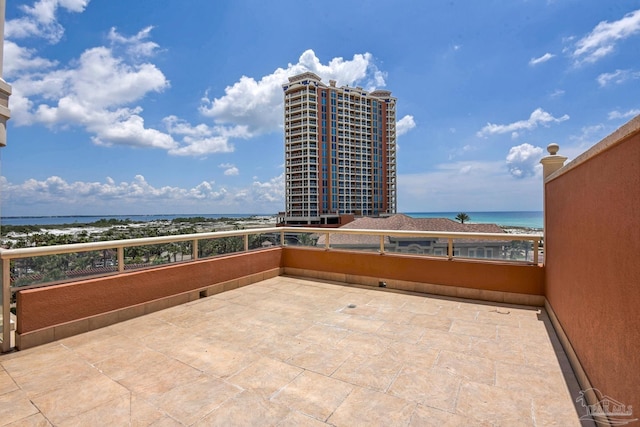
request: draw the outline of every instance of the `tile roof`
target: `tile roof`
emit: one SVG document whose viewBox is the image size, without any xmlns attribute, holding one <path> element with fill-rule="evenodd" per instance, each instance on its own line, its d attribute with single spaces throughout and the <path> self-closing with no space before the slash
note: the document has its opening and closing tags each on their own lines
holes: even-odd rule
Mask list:
<svg viewBox="0 0 640 427">
<path fill-rule="evenodd" d="M 403 214 L 397 214 L 387 217 L 361 217 L 339 228 L 342 229 L 392 230 L 421 231 L 456 232 L 491 233 L 505 233 L 503 229 L 495 224 L 468 223 L 462 224 L 447 218 L 413 218 Z M 379 236 L 335 234 L 331 238 L 331 245 L 379 245 Z M 324 236 L 322 233 L 318 241 L 318 245 L 324 244 Z M 385 243 L 389 243 L 389 238 L 385 236 Z"/>
</svg>

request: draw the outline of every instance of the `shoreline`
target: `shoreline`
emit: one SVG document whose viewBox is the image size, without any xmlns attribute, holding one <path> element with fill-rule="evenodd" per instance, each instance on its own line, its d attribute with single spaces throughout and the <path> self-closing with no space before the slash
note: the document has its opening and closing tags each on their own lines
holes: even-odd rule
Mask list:
<svg viewBox="0 0 640 427">
<path fill-rule="evenodd" d="M 530 227 L 520 226 L 509 226 L 499 225 L 500 229 L 501 227 L 505 233 L 512 234 L 538 234 L 542 235 L 544 232 L 543 228 Z"/>
</svg>

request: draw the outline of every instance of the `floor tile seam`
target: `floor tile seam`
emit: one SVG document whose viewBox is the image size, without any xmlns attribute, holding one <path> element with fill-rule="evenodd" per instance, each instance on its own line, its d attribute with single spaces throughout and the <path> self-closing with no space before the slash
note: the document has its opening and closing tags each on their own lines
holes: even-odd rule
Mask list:
<svg viewBox="0 0 640 427">
<path fill-rule="evenodd" d="M 401 372 L 403 372 L 405 365 L 401 363 L 400 367 L 395 374 L 387 386 L 384 390 L 383 393 L 388 394 L 390 394 L 389 391 L 394 383 L 395 383 Z"/>
<path fill-rule="evenodd" d="M 523 364 L 518 363 L 514 363 L 507 361 L 502 361 L 496 360 L 496 376 L 498 369 L 498 365 L 508 365 L 507 368 L 510 366 L 515 368 L 519 367 L 526 368 L 530 368 L 534 370 L 534 375 L 538 374 L 546 378 L 549 376 L 554 376 L 561 377 L 564 384 L 566 381 L 564 378 L 564 374 L 560 368 L 556 369 L 552 369 L 556 372 L 548 371 L 542 373 L 538 371 L 544 368 L 555 368 L 555 366 L 546 365 L 532 365 L 526 362 Z M 526 374 L 530 375 L 531 373 Z"/>
<path fill-rule="evenodd" d="M 111 339 L 122 335 L 114 334 L 112 335 L 100 335 L 97 337 L 90 336 L 85 338 L 90 341 L 88 342 L 79 344 L 75 346 L 70 345 L 64 341 L 65 339 L 59 341 L 60 347 L 64 348 L 78 355 L 78 349 L 86 348 L 87 347 L 91 348 L 107 340 Z M 94 331 L 89 331 L 88 333 L 84 333 L 70 338 L 79 338 L 83 336 L 81 335 L 89 334 Z"/>
<path fill-rule="evenodd" d="M 61 423 L 72 420 L 85 414 L 97 408 L 102 405 L 109 403 L 109 402 L 118 400 L 123 396 L 116 396 L 112 398 L 101 402 L 99 402 L 94 406 L 93 406 L 85 410 L 85 408 L 80 412 L 76 414 L 66 417 L 60 420 Z M 123 386 L 127 391 L 129 399 L 129 405 L 131 409 L 131 399 L 133 392 L 127 389 Z M 47 418 L 47 419 L 54 427 L 56 424 Z M 129 418 L 131 421 L 131 410 L 129 412 Z M 41 410 L 40 412 L 44 417 L 44 414 Z"/>
<path fill-rule="evenodd" d="M 24 387 L 20 386 L 20 379 L 32 377 L 39 374 L 49 373 L 51 369 L 50 365 L 42 368 L 30 371 L 22 375 L 10 375 L 15 383 L 23 390 L 30 395 L 35 397 L 40 395 L 46 393 L 62 388 L 64 386 L 56 387 L 40 392 L 29 393 Z M 84 375 L 87 374 L 103 376 L 103 373 L 89 363 L 84 359 L 80 361 L 83 365 L 89 368 L 89 371 L 81 373 L 80 379 L 83 380 L 90 378 Z M 75 374 L 76 370 L 72 369 L 69 371 Z M 75 377 L 73 381 L 78 381 Z"/>
<path fill-rule="evenodd" d="M 195 421 L 187 425 L 192 426 L 196 425 L 206 418 L 211 415 L 226 403 L 236 398 L 240 393 L 248 390 L 237 385 L 233 385 L 236 387 L 241 389 L 239 392 L 232 396 L 228 397 L 223 401 L 217 405 L 208 412 L 203 415 Z M 162 412 L 168 417 L 174 420 L 181 425 L 186 425 L 177 419 L 167 412 L 156 406 L 153 406 L 157 409 Z M 147 403 L 152 404 L 152 403 L 147 401 Z"/>
<path fill-rule="evenodd" d="M 328 376 L 333 379 L 335 379 L 352 385 L 355 386 L 361 387 L 360 385 L 353 383 L 352 383 L 341 378 L 334 377 L 334 376 L 351 358 L 356 357 L 367 357 L 358 353 L 350 353 L 350 355 L 341 362 L 339 366 L 334 369 Z"/>
<path fill-rule="evenodd" d="M 192 369 L 199 372 L 199 374 L 209 375 L 208 373 L 187 363 L 181 360 L 163 353 L 157 352 L 186 368 Z M 117 380 L 108 376 L 108 375 L 103 373 L 103 375 L 112 381 L 116 382 L 121 386 L 133 393 L 134 391 L 129 389 L 126 385 L 121 382 L 131 378 L 135 377 L 140 374 L 138 371 L 133 371 L 132 373 Z M 153 366 L 161 366 L 164 365 L 160 362 L 152 364 Z M 187 383 L 183 382 L 179 383 L 173 388 L 181 386 Z"/>
<path fill-rule="evenodd" d="M 5 370 L 4 372 L 8 375 L 7 376 L 11 381 L 11 382 L 15 388 L 16 389 L 6 391 L 6 392 L 0 394 L 0 396 L 11 392 L 16 390 L 21 389 L 21 388 L 10 373 Z"/>
<path fill-rule="evenodd" d="M 29 400 L 31 404 L 37 411 L 36 413 L 31 414 L 26 417 L 24 417 L 20 420 L 17 421 L 19 421 L 24 420 L 28 418 L 37 414 L 40 414 L 51 426 L 55 426 L 55 425 L 51 419 L 43 413 L 37 405 L 30 399 L 31 400 Z"/>
<path fill-rule="evenodd" d="M 455 376 L 457 381 L 456 389 L 454 395 L 454 401 L 452 406 L 452 410 L 443 409 L 443 408 L 430 405 L 427 400 L 423 400 L 422 402 L 418 402 L 418 405 L 421 405 L 440 411 L 455 415 L 459 415 L 456 411 L 459 395 L 460 390 L 464 379 L 457 376 Z"/>
<path fill-rule="evenodd" d="M 301 370 L 298 374 L 285 384 L 283 385 L 266 398 L 266 400 L 285 406 L 288 408 L 288 405 L 284 405 L 280 403 L 274 401 L 273 399 L 278 395 L 289 385 L 299 377 L 305 372 L 309 370 L 299 367 L 293 365 L 289 365 L 295 367 Z M 245 388 L 238 385 L 237 386 L 244 389 Z M 312 372 L 314 371 L 309 371 Z"/>
<path fill-rule="evenodd" d="M 489 384 L 477 381 L 473 381 L 478 383 L 491 386 L 495 386 L 496 382 L 497 369 L 496 368 L 496 361 L 485 357 L 477 356 L 470 355 L 465 353 L 461 353 L 457 351 L 447 350 L 441 350 L 447 352 L 461 355 L 468 356 L 480 359 L 483 359 L 489 362 L 492 367 L 492 378 L 493 384 Z M 459 374 L 453 374 L 464 380 L 465 379 L 471 381 L 471 379 L 465 376 L 457 375 Z M 440 353 L 437 360 L 434 363 L 434 368 L 438 367 L 439 356 L 442 354 Z"/>
<path fill-rule="evenodd" d="M 573 401 L 573 397 L 568 386 L 563 379 L 562 384 L 555 384 L 551 387 L 544 386 L 544 390 L 539 393 L 537 389 L 534 389 L 534 391 L 528 393 L 533 399 L 537 397 L 542 397 L 543 394 L 549 395 L 550 394 L 554 396 L 554 398 L 564 399 L 568 399 L 569 403 Z M 496 381 L 496 386 L 501 388 L 506 389 L 513 391 L 520 391 L 529 389 L 532 387 L 519 388 L 515 388 L 498 385 Z"/>
<path fill-rule="evenodd" d="M 0 363 L 5 371 L 9 372 L 10 368 L 6 367 L 11 365 L 14 363 L 20 363 L 20 359 L 36 358 L 40 358 L 40 356 L 49 357 L 49 355 L 44 355 L 36 354 L 35 356 L 31 354 L 34 351 L 40 350 L 41 351 L 45 351 L 50 347 L 45 345 L 33 349 L 29 349 L 20 351 L 16 351 L 6 354 L 6 356 L 12 356 L 2 360 L 4 355 L 0 355 Z M 68 349 L 63 347 L 58 341 L 54 346 L 50 346 L 53 348 L 59 347 L 64 349 L 65 351 L 69 351 Z M 47 361 L 47 365 L 49 365 L 51 361 Z M 54 356 L 54 359 L 58 357 L 59 356 Z"/>
<path fill-rule="evenodd" d="M 17 389 L 3 394 L 4 395 L 10 394 L 11 393 L 20 392 L 20 396 L 17 397 L 22 401 L 27 400 L 30 405 L 36 412 L 32 413 L 29 414 L 24 417 L 17 420 L 12 421 L 12 423 L 14 423 L 18 421 L 23 420 L 36 414 L 37 413 L 42 413 L 39 408 L 32 399 L 27 392 L 21 389 Z M 0 422 L 2 421 L 0 418 Z M 4 425 L 6 424 L 2 424 L 0 425 Z"/>
<path fill-rule="evenodd" d="M 472 338 L 477 338 L 492 339 L 496 339 L 494 338 L 487 338 L 486 336 L 470 333 L 460 332 L 452 331 L 447 332 L 453 335 L 460 336 L 462 336 Z M 473 344 L 470 341 L 469 345 Z"/>
<path fill-rule="evenodd" d="M 179 424 L 182 425 L 182 423 L 170 414 L 165 410 L 157 405 L 154 401 L 147 399 L 141 395 L 133 391 L 130 392 L 129 411 L 129 415 L 130 425 L 133 425 L 132 420 L 134 415 L 132 411 L 133 405 L 133 397 L 140 400 L 144 402 L 155 410 L 162 414 L 162 416 L 167 417 Z"/>
<path fill-rule="evenodd" d="M 335 408 L 322 422 L 329 424 L 329 421 L 328 421 L 335 413 L 348 399 L 360 386 L 354 386 L 352 389 L 344 398 Z M 332 426 L 335 424 L 330 424 Z M 347 383 L 351 385 L 353 384 Z"/>
<path fill-rule="evenodd" d="M 473 380 L 468 378 L 462 378 L 461 386 L 465 383 L 469 384 L 471 383 L 482 386 L 494 388 L 511 396 L 518 394 L 528 400 L 533 402 L 536 397 L 543 397 L 535 394 L 522 389 L 515 389 L 502 386 L 494 384 L 495 385 L 491 385 Z"/>
</svg>

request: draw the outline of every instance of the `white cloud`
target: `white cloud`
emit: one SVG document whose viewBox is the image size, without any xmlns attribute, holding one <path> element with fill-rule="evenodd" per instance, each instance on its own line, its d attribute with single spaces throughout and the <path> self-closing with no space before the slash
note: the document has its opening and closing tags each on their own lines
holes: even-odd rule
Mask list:
<svg viewBox="0 0 640 427">
<path fill-rule="evenodd" d="M 530 176 L 514 180 L 502 161 L 459 161 L 437 165 L 432 171 L 413 174 L 398 174 L 398 190 L 399 212 L 445 212 L 456 211 L 541 210 L 542 202 L 542 185 L 540 176 Z"/>
<path fill-rule="evenodd" d="M 224 175 L 229 176 L 234 176 L 239 175 L 239 169 L 233 164 L 229 163 L 226 163 L 218 165 L 219 168 L 221 168 L 225 169 L 224 174 Z"/>
<path fill-rule="evenodd" d="M 107 38 L 111 41 L 112 46 L 123 46 L 128 54 L 136 58 L 151 57 L 160 46 L 154 42 L 146 40 L 150 37 L 150 33 L 153 28 L 154 27 L 150 26 L 142 30 L 134 36 L 128 37 L 123 36 L 116 31 L 115 27 L 112 27 Z"/>
<path fill-rule="evenodd" d="M 609 113 L 608 116 L 609 120 L 620 119 L 627 119 L 640 115 L 640 109 L 631 109 L 631 110 L 624 112 L 620 112 L 616 110 Z"/>
<path fill-rule="evenodd" d="M 185 188 L 174 186 L 156 186 L 146 180 L 144 176 L 138 174 L 129 182 L 117 182 L 109 176 L 102 182 L 69 182 L 58 176 L 52 176 L 43 180 L 29 179 L 21 183 L 11 183 L 4 177 L 0 177 L 2 204 L 6 207 L 4 215 L 23 215 L 38 212 L 54 215 L 74 214 L 80 211 L 89 214 L 101 214 L 108 210 L 114 214 L 142 214 L 155 213 L 167 208 L 175 213 L 175 207 L 179 205 L 185 214 L 208 209 L 220 213 L 275 213 L 281 209 L 284 202 L 284 174 L 263 182 L 256 180 L 246 187 L 228 188 L 219 186 L 213 181 L 204 181 L 190 188 Z M 20 206 L 26 211 L 10 211 Z"/>
<path fill-rule="evenodd" d="M 146 126 L 141 107 L 135 105 L 150 93 L 159 93 L 169 88 L 169 82 L 161 71 L 152 63 L 137 60 L 153 53 L 158 45 L 148 41 L 150 26 L 131 37 L 122 36 L 112 29 L 109 36 L 113 45 L 124 46 L 127 54 L 131 55 L 130 60 L 116 56 L 112 48 L 102 46 L 88 49 L 68 66 L 55 68 L 56 64 L 35 56 L 33 52 L 8 42 L 9 53 L 23 60 L 12 62 L 17 68 L 11 71 L 18 76 L 12 83 L 14 92 L 11 101 L 13 123 L 23 126 L 41 124 L 54 128 L 81 127 L 91 134 L 91 140 L 96 144 L 105 146 L 122 145 L 163 149 L 173 156 L 202 156 L 209 153 L 232 152 L 233 146 L 228 139 L 232 137 L 246 137 L 247 131 L 240 127 L 218 128 L 202 124 L 194 126 L 174 116 L 163 119 L 167 132 Z"/>
<path fill-rule="evenodd" d="M 252 77 L 243 76 L 232 85 L 225 88 L 225 94 L 218 98 L 210 99 L 208 95 L 203 98 L 200 110 L 203 115 L 212 118 L 218 124 L 223 125 L 242 126 L 246 128 L 248 135 L 253 136 L 270 132 L 276 131 L 282 127 L 283 96 L 282 91 L 282 85 L 288 82 L 288 77 L 307 71 L 315 72 L 326 82 L 331 79 L 336 80 L 338 85 L 361 85 L 366 86 L 368 90 L 385 85 L 385 74 L 377 68 L 370 53 L 355 54 L 351 60 L 345 60 L 341 58 L 334 58 L 325 65 L 320 62 L 313 50 L 306 50 L 300 57 L 296 64 L 288 64 L 287 68 L 278 68 L 273 72 L 256 80 Z"/>
<path fill-rule="evenodd" d="M 578 154 L 586 150 L 586 149 L 600 140 L 606 135 L 607 129 L 603 124 L 598 124 L 582 127 L 579 135 L 573 135 L 569 137 L 575 147 L 574 154 Z M 565 152 L 563 155 L 567 156 L 570 155 Z"/>
<path fill-rule="evenodd" d="M 544 150 L 540 147 L 536 147 L 527 143 L 522 143 L 524 144 L 512 147 L 506 157 L 506 161 L 509 172 L 513 177 L 521 179 L 524 178 L 534 176 L 540 171 L 541 167 L 539 162 L 543 155 Z"/>
<path fill-rule="evenodd" d="M 448 156 L 448 160 L 452 160 L 457 157 L 462 156 L 469 152 L 471 152 L 477 150 L 477 147 L 473 146 L 469 144 L 467 144 L 460 148 L 461 147 L 453 148 Z"/>
<path fill-rule="evenodd" d="M 267 202 L 279 207 L 279 211 L 284 204 L 285 188 L 284 172 L 282 174 L 276 177 L 272 178 L 268 181 L 262 182 L 258 180 L 254 180 L 250 189 L 251 200 L 261 202 Z"/>
<path fill-rule="evenodd" d="M 608 134 L 615 130 L 615 126 L 606 126 L 600 123 L 601 124 L 590 125 L 582 127 L 579 134 L 571 135 L 566 143 L 561 142 L 559 154 L 568 157 L 569 161 L 577 157 L 601 140 Z"/>
<path fill-rule="evenodd" d="M 199 111 L 205 116 L 213 119 L 213 124 L 193 124 L 173 115 L 163 118 L 164 129 L 157 129 L 145 122 L 141 105 L 146 97 L 166 91 L 171 86 L 163 72 L 149 59 L 162 48 L 150 39 L 152 27 L 147 27 L 132 36 L 124 35 L 112 27 L 107 36 L 109 46 L 98 46 L 86 50 L 67 64 L 60 64 L 39 56 L 38 51 L 20 46 L 11 40 L 7 40 L 5 53 L 7 57 L 6 75 L 13 77 L 12 122 L 21 127 L 40 124 L 56 129 L 79 127 L 91 134 L 91 141 L 102 146 L 121 145 L 164 149 L 169 155 L 202 157 L 212 153 L 226 153 L 234 151 L 233 139 L 249 139 L 265 133 L 276 131 L 282 127 L 282 84 L 287 82 L 288 77 L 306 71 L 316 72 L 325 80 L 333 79 L 344 85 L 365 85 L 369 89 L 385 86 L 385 74 L 377 68 L 370 53 L 355 54 L 352 59 L 334 58 L 323 65 L 312 50 L 304 51 L 297 62 L 258 79 L 243 76 L 235 83 L 225 89 L 225 94 L 218 98 L 204 97 Z M 60 42 L 63 29 L 56 20 L 56 11 L 61 7 L 74 12 L 82 12 L 90 0 L 40 0 L 31 7 L 23 7 L 24 17 L 7 22 L 7 37 L 15 39 L 30 36 L 46 37 L 52 43 Z M 410 115 L 400 122 L 401 131 L 415 126 Z"/>
<path fill-rule="evenodd" d="M 397 134 L 398 136 L 403 135 L 410 131 L 412 129 L 416 127 L 416 124 L 412 115 L 406 115 L 396 123 L 396 128 Z"/>
<path fill-rule="evenodd" d="M 586 36 L 577 41 L 572 55 L 577 64 L 588 63 L 594 63 L 614 51 L 616 43 L 640 32 L 640 10 L 636 10 L 627 14 L 619 20 L 611 22 L 606 21 L 602 21 Z"/>
<path fill-rule="evenodd" d="M 518 121 L 508 124 L 501 124 L 503 125 L 489 123 L 475 134 L 479 137 L 486 137 L 490 135 L 508 133 L 516 134 L 516 138 L 521 130 L 532 130 L 538 127 L 538 125 L 548 126 L 553 123 L 559 123 L 568 120 L 569 116 L 566 114 L 558 118 L 553 117 L 552 115 L 541 108 L 538 108 L 532 112 L 528 119 Z"/>
<path fill-rule="evenodd" d="M 564 95 L 565 93 L 565 91 L 560 89 L 557 89 L 548 96 L 551 98 L 557 98 Z"/>
<path fill-rule="evenodd" d="M 12 98 L 13 119 L 17 125 L 43 124 L 52 127 L 81 126 L 93 135 L 92 140 L 96 143 L 104 145 L 117 144 L 168 149 L 176 148 L 178 144 L 171 136 L 154 129 L 145 128 L 143 119 L 140 115 L 142 107 L 123 107 L 139 101 L 151 92 L 161 92 L 167 88 L 169 84 L 162 72 L 151 63 L 125 63 L 122 58 L 114 57 L 112 51 L 104 46 L 86 50 L 72 66 L 39 73 L 29 73 L 27 69 L 13 82 L 14 94 Z"/>
<path fill-rule="evenodd" d="M 610 73 L 603 73 L 598 76 L 597 80 L 600 86 L 604 87 L 611 83 L 618 84 L 624 83 L 629 80 L 638 79 L 640 78 L 640 71 L 628 70 L 630 69 L 624 70 L 619 69 L 614 72 Z"/>
<path fill-rule="evenodd" d="M 31 72 L 34 70 L 42 71 L 56 66 L 57 62 L 36 56 L 36 50 L 22 47 L 9 40 L 5 40 L 4 45 L 4 53 L 3 72 L 5 77 L 12 78 L 20 72 Z"/>
<path fill-rule="evenodd" d="M 16 19 L 8 20 L 5 25 L 5 37 L 13 39 L 32 37 L 38 37 L 43 38 L 52 43 L 58 42 L 64 33 L 63 27 L 57 22 L 56 13 L 60 7 L 65 9 L 70 12 L 74 12 L 78 13 L 83 12 L 90 0 L 38 0 L 32 6 L 22 5 L 21 8 L 25 16 Z"/>
<path fill-rule="evenodd" d="M 548 61 L 554 57 L 556 56 L 550 53 L 546 53 L 540 57 L 536 58 L 532 58 L 529 62 L 529 66 L 534 66 Z"/>
</svg>

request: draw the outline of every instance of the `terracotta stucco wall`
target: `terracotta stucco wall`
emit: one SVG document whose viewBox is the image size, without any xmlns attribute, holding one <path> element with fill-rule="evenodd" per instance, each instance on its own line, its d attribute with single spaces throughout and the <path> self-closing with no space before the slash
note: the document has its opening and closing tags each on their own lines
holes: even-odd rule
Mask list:
<svg viewBox="0 0 640 427">
<path fill-rule="evenodd" d="M 603 151 L 597 145 L 592 157 L 586 156 L 574 166 L 569 165 L 556 177 L 545 183 L 546 229 L 546 296 L 579 359 L 592 385 L 603 393 L 627 405 L 633 405 L 635 418 L 640 418 L 640 134 L 636 130 L 616 144 L 602 145 Z"/>
<path fill-rule="evenodd" d="M 398 256 L 361 252 L 304 250 L 293 248 L 285 248 L 283 255 L 283 267 L 332 272 L 357 276 L 379 277 L 381 279 L 391 279 L 451 286 L 534 295 L 543 295 L 544 267 L 520 264 L 439 259 L 420 256 Z"/>
<path fill-rule="evenodd" d="M 19 291 L 17 297 L 18 333 L 25 333 L 108 312 L 207 287 L 218 283 L 281 267 L 281 248 L 270 249 L 211 259 L 106 277 L 99 278 L 43 288 Z"/>
</svg>

